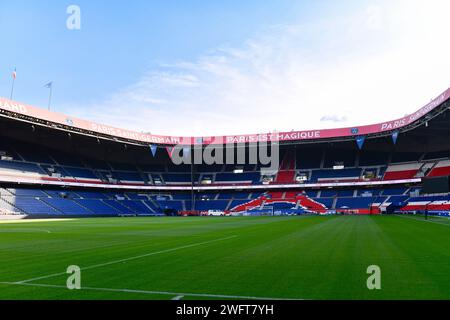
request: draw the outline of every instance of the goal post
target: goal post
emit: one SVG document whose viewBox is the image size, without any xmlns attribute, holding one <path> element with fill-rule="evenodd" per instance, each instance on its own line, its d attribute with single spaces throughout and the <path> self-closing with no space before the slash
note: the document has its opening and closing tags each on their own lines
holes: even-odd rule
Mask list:
<svg viewBox="0 0 450 320">
<path fill-rule="evenodd" d="M 245 211 L 244 211 L 243 215 L 248 216 L 273 216 L 274 214 L 274 207 L 272 206 L 262 206 L 264 207 L 258 206 L 247 206 L 249 207 L 245 207 Z"/>
</svg>

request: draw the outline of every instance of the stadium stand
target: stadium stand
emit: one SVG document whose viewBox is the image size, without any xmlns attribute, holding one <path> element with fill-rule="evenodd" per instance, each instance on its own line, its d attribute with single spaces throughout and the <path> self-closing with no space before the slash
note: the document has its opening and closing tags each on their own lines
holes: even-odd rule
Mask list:
<svg viewBox="0 0 450 320">
<path fill-rule="evenodd" d="M 222 211 L 227 214 L 250 211 L 289 214 L 322 213 L 353 213 L 408 212 L 428 210 L 442 213 L 450 211 L 448 194 L 428 195 L 420 193 L 423 178 L 450 176 L 450 143 L 446 137 L 450 132 L 448 124 L 450 89 L 413 116 L 404 118 L 401 123 L 395 121 L 372 126 L 338 129 L 330 129 L 335 135 L 322 130 L 278 134 L 280 162 L 278 166 L 269 170 L 262 165 L 253 163 L 174 165 L 166 148 L 179 142 L 175 137 L 154 136 L 143 138 L 147 134 L 109 130 L 107 126 L 90 123 L 92 127 L 69 126 L 55 115 L 54 121 L 41 118 L 30 109 L 26 115 L 10 107 L 12 102 L 0 98 L 0 214 L 27 214 L 31 216 L 58 216 L 162 215 L 171 213 L 202 214 L 211 210 Z M 243 139 L 245 148 L 232 146 L 234 151 L 243 150 L 248 161 L 251 140 L 246 136 L 238 136 Z M 199 138 L 189 137 L 190 141 L 212 141 L 214 137 Z M 366 138 L 363 145 L 358 146 L 356 139 L 363 134 Z M 148 146 L 152 144 L 157 149 L 154 154 Z"/>
</svg>

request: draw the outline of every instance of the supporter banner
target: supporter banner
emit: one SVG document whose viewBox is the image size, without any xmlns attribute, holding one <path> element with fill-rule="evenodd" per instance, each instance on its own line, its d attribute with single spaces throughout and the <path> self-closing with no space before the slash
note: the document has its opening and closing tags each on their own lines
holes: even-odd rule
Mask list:
<svg viewBox="0 0 450 320">
<path fill-rule="evenodd" d="M 395 131 L 392 135 L 392 139 L 394 144 L 396 144 L 398 139 L 399 133 L 399 131 Z"/>
<path fill-rule="evenodd" d="M 166 147 L 166 149 L 170 158 L 172 158 L 173 153 L 174 151 L 174 147 Z"/>
<path fill-rule="evenodd" d="M 363 146 L 365 141 L 365 137 L 363 136 L 361 137 L 357 137 L 356 140 L 357 144 L 359 149 L 361 150 Z"/>
<path fill-rule="evenodd" d="M 229 144 L 244 143 L 278 141 L 289 141 L 312 140 L 343 137 L 350 137 L 397 130 L 416 121 L 446 101 L 450 98 L 450 87 L 438 97 L 414 113 L 399 119 L 372 125 L 346 128 L 314 130 L 242 135 L 220 136 L 210 137 L 186 137 L 154 135 L 123 129 L 88 121 L 24 104 L 4 98 L 0 98 L 0 110 L 12 112 L 22 115 L 84 130 L 92 133 L 103 134 L 117 138 L 128 139 L 146 143 L 172 145 L 182 144 L 187 145 Z"/>
<path fill-rule="evenodd" d="M 154 157 L 156 156 L 157 148 L 157 146 L 155 145 L 150 145 L 150 149 L 153 156 Z"/>
</svg>

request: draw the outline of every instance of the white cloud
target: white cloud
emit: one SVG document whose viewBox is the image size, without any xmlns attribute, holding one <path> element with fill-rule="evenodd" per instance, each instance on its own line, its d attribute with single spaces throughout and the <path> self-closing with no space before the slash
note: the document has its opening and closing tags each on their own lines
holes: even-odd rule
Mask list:
<svg viewBox="0 0 450 320">
<path fill-rule="evenodd" d="M 268 28 L 239 47 L 218 48 L 194 61 L 168 62 L 156 70 L 150 70 L 135 83 L 112 95 L 108 100 L 91 106 L 85 113 L 79 112 L 79 116 L 122 127 L 160 134 L 177 135 L 214 135 L 309 129 L 329 127 L 336 123 L 343 127 L 385 121 L 413 112 L 449 86 L 450 62 L 450 44 L 447 40 L 450 23 L 447 17 L 450 7 L 450 1 L 403 1 L 378 1 L 376 5 L 366 6 L 348 16 L 324 17 L 312 24 L 282 25 Z"/>
<path fill-rule="evenodd" d="M 322 122 L 335 122 L 333 123 L 345 122 L 347 121 L 347 117 L 343 116 L 333 115 L 325 115 L 327 116 L 323 116 L 320 120 Z"/>
</svg>

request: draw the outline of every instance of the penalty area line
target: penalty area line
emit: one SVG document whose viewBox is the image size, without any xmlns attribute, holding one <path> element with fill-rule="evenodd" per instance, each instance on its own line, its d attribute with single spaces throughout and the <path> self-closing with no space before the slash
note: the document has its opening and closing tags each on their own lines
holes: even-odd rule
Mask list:
<svg viewBox="0 0 450 320">
<path fill-rule="evenodd" d="M 444 223 L 438 221 L 434 221 L 422 219 L 412 217 L 408 216 L 400 215 L 396 215 L 396 216 L 413 220 L 421 222 L 427 222 L 442 225 L 446 226 L 450 226 L 450 224 Z"/>
<path fill-rule="evenodd" d="M 176 296 L 171 300 L 179 300 L 184 297 L 188 296 L 194 297 L 215 298 L 232 299 L 255 300 L 305 300 L 303 299 L 292 299 L 284 298 L 264 297 L 250 296 L 230 295 L 220 294 L 198 293 L 186 293 L 163 291 L 136 290 L 132 289 L 119 289 L 109 288 L 87 287 L 82 287 L 78 290 L 70 290 L 71 291 L 80 291 L 84 290 L 104 292 L 132 293 L 154 295 L 163 295 Z M 0 284 L 7 285 L 25 286 L 34 287 L 65 289 L 69 290 L 67 287 L 62 285 L 41 284 L 35 283 L 28 283 L 6 282 L 0 282 Z"/>
<path fill-rule="evenodd" d="M 212 243 L 227 240 L 238 237 L 235 235 L 232 236 L 206 241 L 178 247 L 162 250 L 140 255 L 107 262 L 86 267 L 79 269 L 82 271 L 98 268 L 115 264 L 143 258 L 155 255 L 167 253 L 184 249 L 195 247 Z M 46 279 L 58 276 L 65 275 L 67 272 L 61 272 L 42 276 L 24 280 L 15 282 L 14 283 L 18 284 L 22 284 L 39 280 Z"/>
</svg>

